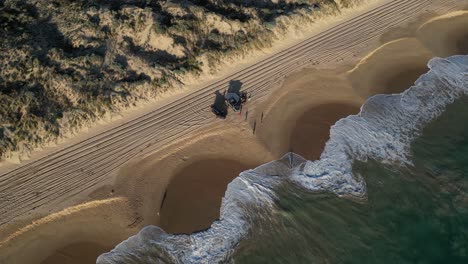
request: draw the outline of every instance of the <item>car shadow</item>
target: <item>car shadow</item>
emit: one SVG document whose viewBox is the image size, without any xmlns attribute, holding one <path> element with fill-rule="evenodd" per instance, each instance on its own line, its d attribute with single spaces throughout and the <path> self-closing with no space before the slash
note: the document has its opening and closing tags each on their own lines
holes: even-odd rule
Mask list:
<svg viewBox="0 0 468 264">
<path fill-rule="evenodd" d="M 224 94 L 220 93 L 218 89 L 215 93 L 215 99 L 213 105 L 219 109 L 223 111 L 227 111 L 227 103 L 226 105 Z"/>
<path fill-rule="evenodd" d="M 227 115 L 228 111 L 228 107 L 225 100 L 224 94 L 219 92 L 219 90 L 218 89 L 215 93 L 215 98 L 214 102 L 211 106 L 211 108 L 212 112 L 216 114 L 218 117 L 225 118 Z"/>
<path fill-rule="evenodd" d="M 243 83 L 241 81 L 237 80 L 231 80 L 228 88 L 227 93 L 234 93 L 238 95 L 240 95 L 240 91 L 242 87 Z"/>
</svg>

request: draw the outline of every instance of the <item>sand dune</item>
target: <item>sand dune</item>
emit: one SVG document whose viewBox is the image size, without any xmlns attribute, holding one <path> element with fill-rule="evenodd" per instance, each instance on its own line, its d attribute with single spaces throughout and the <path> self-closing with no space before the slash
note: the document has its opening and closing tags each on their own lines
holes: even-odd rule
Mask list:
<svg viewBox="0 0 468 264">
<path fill-rule="evenodd" d="M 176 98 L 152 112 L 49 155 L 39 160 L 35 160 L 0 175 L 0 226 L 15 225 L 31 216 L 38 217 L 87 200 L 102 199 L 110 196 L 123 197 L 109 203 L 105 202 L 74 207 L 71 214 L 58 213 L 42 219 L 12 235 L 6 230 L 1 231 L 0 263 L 35 263 L 39 260 L 58 261 L 65 255 L 73 255 L 75 249 L 90 253 L 84 257 L 97 253 L 89 250 L 90 245 L 99 245 L 100 249 L 111 247 L 144 225 L 159 224 L 171 232 L 187 232 L 205 227 L 218 216 L 214 212 L 232 174 L 224 174 L 219 178 L 217 171 L 222 172 L 224 165 L 237 171 L 266 162 L 278 157 L 291 148 L 310 159 L 317 158 L 328 136 L 328 128 L 339 118 L 355 113 L 365 98 L 375 93 L 401 90 L 404 84 L 412 81 L 418 71 L 422 71 L 431 52 L 413 38 L 395 40 L 376 49 L 380 35 L 396 25 L 403 25 L 414 17 L 429 11 L 442 14 L 455 9 L 463 1 L 397 0 L 386 2 L 377 8 L 312 37 L 269 58 L 180 98 Z M 207 107 L 214 100 L 214 91 L 228 88 L 230 80 L 240 80 L 243 89 L 252 93 L 253 99 L 241 115 L 230 115 L 226 121 L 215 120 Z M 423 49 L 422 53 L 414 54 L 400 47 L 405 46 L 409 49 Z M 198 196 L 204 187 L 212 193 L 204 197 Z M 220 162 L 210 170 L 204 163 Z M 406 72 L 413 69 L 415 73 L 402 75 L 402 64 Z M 374 50 L 368 57 L 360 56 Z M 202 205 L 198 210 L 193 209 L 197 204 Z M 184 204 L 179 202 L 185 196 Z"/>
<path fill-rule="evenodd" d="M 120 167 L 129 161 L 155 151 L 176 139 L 184 137 L 207 125 L 213 123 L 214 119 L 208 107 L 213 101 L 213 94 L 216 90 L 228 88 L 230 80 L 240 80 L 243 84 L 243 89 L 252 92 L 254 105 L 276 87 L 275 83 L 279 82 L 281 78 L 312 62 L 324 65 L 331 62 L 353 57 L 353 53 L 362 50 L 362 43 L 373 43 L 375 38 L 396 24 L 405 22 L 408 18 L 399 11 L 402 9 L 414 11 L 413 15 L 424 12 L 424 8 L 446 10 L 456 6 L 449 1 L 441 1 L 442 5 L 434 5 L 432 1 L 412 1 L 400 0 L 387 3 L 358 17 L 349 20 L 325 32 L 318 34 L 271 57 L 227 77 L 167 103 L 151 112 L 80 142 L 67 148 L 58 151 L 38 160 L 33 160 L 15 169 L 0 174 L 0 193 L 2 193 L 0 225 L 32 213 L 53 211 L 84 200 L 87 195 L 104 184 L 109 183 Z M 255 118 L 254 111 L 250 111 L 250 117 Z"/>
</svg>

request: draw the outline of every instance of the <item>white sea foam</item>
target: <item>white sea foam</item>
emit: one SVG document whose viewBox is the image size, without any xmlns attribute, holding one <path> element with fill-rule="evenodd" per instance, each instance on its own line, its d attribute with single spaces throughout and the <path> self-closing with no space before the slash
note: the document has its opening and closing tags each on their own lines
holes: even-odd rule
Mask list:
<svg viewBox="0 0 468 264">
<path fill-rule="evenodd" d="M 275 196 L 274 188 L 286 180 L 291 181 L 311 191 L 328 191 L 340 195 L 360 197 L 365 195 L 365 184 L 361 177 L 352 173 L 353 160 L 365 161 L 371 158 L 387 163 L 411 164 L 410 153 L 410 143 L 420 135 L 423 127 L 443 112 L 447 106 L 463 95 L 468 95 L 468 56 L 454 56 L 446 59 L 436 58 L 429 62 L 430 71 L 417 80 L 415 86 L 400 94 L 388 95 L 377 95 L 369 99 L 362 107 L 360 113 L 340 120 L 331 128 L 330 137 L 319 161 L 306 161 L 300 156 L 289 153 L 279 160 L 265 164 L 253 170 L 246 171 L 230 183 L 223 199 L 219 221 L 214 222 L 209 229 L 189 235 L 169 235 L 156 226 L 145 227 L 136 235 L 124 241 L 110 252 L 102 255 L 98 258 L 97 263 L 102 264 L 119 263 L 132 264 L 172 262 L 177 263 L 207 263 L 228 262 L 237 244 L 247 235 L 252 217 L 261 217 L 260 212 L 267 212 L 273 208 Z M 254 207 L 261 208 L 253 214 L 249 211 Z"/>
<path fill-rule="evenodd" d="M 285 180 L 291 174 L 291 170 L 306 161 L 299 156 L 294 154 L 287 154 L 285 158 L 262 165 L 253 170 L 244 171 L 229 184 L 222 203 L 219 221 L 215 221 L 209 229 L 189 235 L 168 235 L 158 227 L 152 226 L 145 227 L 136 235 L 119 244 L 114 250 L 99 257 L 97 263 L 124 263 L 128 264 L 135 263 L 159 263 L 164 262 L 156 256 L 161 256 L 166 261 L 177 263 L 207 263 L 226 262 L 237 244 L 248 232 L 250 214 L 245 212 L 252 205 L 262 205 L 264 209 L 273 206 L 275 196 L 274 187 Z"/>
</svg>

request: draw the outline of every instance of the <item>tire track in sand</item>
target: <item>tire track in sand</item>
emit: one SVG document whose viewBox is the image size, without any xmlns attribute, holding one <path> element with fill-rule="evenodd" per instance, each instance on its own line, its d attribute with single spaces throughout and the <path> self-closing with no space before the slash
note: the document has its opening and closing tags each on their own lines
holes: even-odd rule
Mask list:
<svg viewBox="0 0 468 264">
<path fill-rule="evenodd" d="M 383 32 L 393 26 L 401 24 L 423 12 L 431 4 L 431 0 L 398 0 L 387 3 L 329 29 L 221 80 L 210 84 L 192 93 L 182 97 L 156 110 L 64 149 L 58 151 L 35 161 L 31 161 L 16 169 L 0 175 L 0 194 L 4 193 L 11 194 L 0 200 L 0 226 L 39 207 L 59 203 L 91 188 L 103 180 L 126 162 L 138 155 L 148 153 L 175 139 L 184 137 L 214 120 L 209 111 L 209 105 L 213 99 L 213 92 L 221 88 L 226 88 L 230 80 L 235 79 L 242 81 L 247 90 L 255 95 L 252 103 L 267 95 L 275 81 L 312 61 L 324 63 L 338 59 L 345 54 L 349 54 L 350 48 L 357 49 L 362 45 L 376 38 Z M 450 1 L 440 1 L 446 4 Z M 449 9 L 449 5 L 443 7 Z M 408 17 L 409 12 L 412 16 Z"/>
</svg>

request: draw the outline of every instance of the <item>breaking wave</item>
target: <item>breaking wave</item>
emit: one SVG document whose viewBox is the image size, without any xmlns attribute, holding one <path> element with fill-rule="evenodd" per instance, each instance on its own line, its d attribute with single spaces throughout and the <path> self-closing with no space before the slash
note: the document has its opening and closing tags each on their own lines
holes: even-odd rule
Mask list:
<svg viewBox="0 0 468 264">
<path fill-rule="evenodd" d="M 293 153 L 289 153 L 279 160 L 262 165 L 254 169 L 243 172 L 229 184 L 221 207 L 220 220 L 214 222 L 209 229 L 189 235 L 169 235 L 156 226 L 147 226 L 138 233 L 116 246 L 111 252 L 102 255 L 97 259 L 97 264 L 134 263 L 158 263 L 162 262 L 185 263 L 206 263 L 229 262 L 237 244 L 248 234 L 250 223 L 259 217 L 267 217 L 274 208 L 276 196 L 274 191 L 281 183 L 292 182 L 310 191 L 328 191 L 340 196 L 352 197 L 360 199 L 366 197 L 366 185 L 361 176 L 353 174 L 352 167 L 355 160 L 363 161 L 374 159 L 384 163 L 396 163 L 402 165 L 410 165 L 410 143 L 420 135 L 425 125 L 443 113 L 447 105 L 464 95 L 468 95 L 468 56 L 455 56 L 444 59 L 435 57 L 428 64 L 430 71 L 419 78 L 411 88 L 401 94 L 377 95 L 369 98 L 361 108 L 360 113 L 340 120 L 331 128 L 330 137 L 319 161 L 308 161 Z"/>
</svg>

